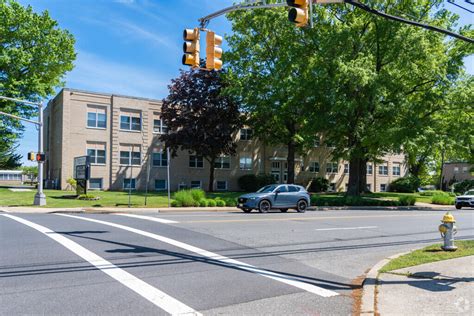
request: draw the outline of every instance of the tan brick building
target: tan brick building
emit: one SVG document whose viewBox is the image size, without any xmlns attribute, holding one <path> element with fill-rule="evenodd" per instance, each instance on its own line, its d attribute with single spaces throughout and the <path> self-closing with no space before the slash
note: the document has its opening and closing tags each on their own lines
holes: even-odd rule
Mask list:
<svg viewBox="0 0 474 316">
<path fill-rule="evenodd" d="M 167 131 L 160 117 L 161 101 L 135 97 L 90 92 L 64 88 L 55 98 L 50 101 L 45 111 L 45 150 L 47 157 L 45 168 L 45 177 L 48 187 L 63 189 L 67 187 L 67 180 L 73 176 L 73 157 L 89 155 L 92 163 L 90 189 L 121 190 L 131 185 L 135 189 L 144 190 L 148 179 L 148 190 L 165 190 L 167 186 L 167 164 L 170 163 L 170 190 L 194 187 L 208 188 L 209 166 L 206 160 L 183 151 L 175 158 L 169 160 L 159 139 L 160 134 Z M 272 147 L 263 145 L 252 137 L 252 129 L 245 128 L 234 135 L 238 141 L 237 155 L 230 157 L 223 157 L 217 162 L 214 187 L 218 190 L 239 191 L 237 180 L 240 176 L 251 173 L 256 174 L 262 173 L 274 175 L 279 182 L 286 182 L 286 147 Z M 333 190 L 345 191 L 348 180 L 348 163 L 343 161 L 332 161 L 329 148 L 317 140 L 313 149 L 297 157 L 295 171 L 297 183 L 306 185 L 314 178 L 319 176 L 329 178 Z M 406 173 L 402 154 L 384 157 L 384 162 L 378 165 L 368 164 L 368 186 L 371 191 L 384 191 L 390 182 Z"/>
</svg>

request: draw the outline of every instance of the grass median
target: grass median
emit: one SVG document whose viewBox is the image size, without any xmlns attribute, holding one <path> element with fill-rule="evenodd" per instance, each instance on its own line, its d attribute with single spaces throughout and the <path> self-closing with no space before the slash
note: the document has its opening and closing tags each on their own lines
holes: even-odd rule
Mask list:
<svg viewBox="0 0 474 316">
<path fill-rule="evenodd" d="M 474 255 L 474 240 L 464 240 L 460 241 L 455 241 L 455 245 L 459 248 L 455 251 L 451 252 L 441 250 L 441 244 L 432 245 L 409 253 L 392 260 L 381 269 L 379 271 L 380 273 L 384 273 L 408 267 L 445 260 Z"/>
</svg>

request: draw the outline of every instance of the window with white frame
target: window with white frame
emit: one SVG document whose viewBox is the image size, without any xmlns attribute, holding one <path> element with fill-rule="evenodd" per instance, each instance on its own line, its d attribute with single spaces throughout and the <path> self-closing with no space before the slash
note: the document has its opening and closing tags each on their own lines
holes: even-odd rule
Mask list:
<svg viewBox="0 0 474 316">
<path fill-rule="evenodd" d="M 120 115 L 120 129 L 126 131 L 141 131 L 141 113 L 139 112 L 132 112 L 122 111 Z"/>
<path fill-rule="evenodd" d="M 462 168 L 462 172 L 464 173 L 468 173 L 468 166 L 467 168 L 466 166 Z"/>
<path fill-rule="evenodd" d="M 106 109 L 105 107 L 95 106 L 88 106 L 87 109 L 87 127 L 92 128 L 105 129 L 107 124 L 106 121 Z"/>
<path fill-rule="evenodd" d="M 327 162 L 326 168 L 326 172 L 329 173 L 338 173 L 338 163 L 336 162 L 329 162 L 328 164 Z"/>
<path fill-rule="evenodd" d="M 121 145 L 120 152 L 120 164 L 123 165 L 141 165 L 141 155 L 140 146 L 138 145 Z"/>
<path fill-rule="evenodd" d="M 252 158 L 249 156 L 241 156 L 239 160 L 239 168 L 242 170 L 251 170 L 252 168 Z"/>
<path fill-rule="evenodd" d="M 394 164 L 392 167 L 392 174 L 395 176 L 400 176 L 401 174 L 401 169 L 400 164 Z"/>
<path fill-rule="evenodd" d="M 136 179 L 134 178 L 124 178 L 123 181 L 123 189 L 129 190 L 130 189 L 135 190 L 136 188 Z"/>
<path fill-rule="evenodd" d="M 368 175 L 372 175 L 373 173 L 373 165 L 371 164 L 367 164 L 367 173 Z"/>
<path fill-rule="evenodd" d="M 165 124 L 163 120 L 160 118 L 155 118 L 153 122 L 153 132 L 156 133 L 161 134 L 165 134 L 168 132 L 168 128 Z"/>
<path fill-rule="evenodd" d="M 168 189 L 167 188 L 167 181 L 163 179 L 155 179 L 155 183 L 154 187 L 156 191 L 160 191 Z"/>
<path fill-rule="evenodd" d="M 155 167 L 164 167 L 168 166 L 168 160 L 167 153 L 165 152 L 154 152 L 152 155 L 152 166 Z"/>
<path fill-rule="evenodd" d="M 220 156 L 222 157 L 218 157 L 215 162 L 215 168 L 218 169 L 230 169 L 230 157 L 228 156 Z"/>
<path fill-rule="evenodd" d="M 331 184 L 330 182 L 329 191 L 334 192 L 336 191 L 336 183 L 332 182 Z"/>
<path fill-rule="evenodd" d="M 216 190 L 221 191 L 226 191 L 227 189 L 227 181 L 217 181 L 216 184 Z"/>
<path fill-rule="evenodd" d="M 345 163 L 344 166 L 344 174 L 349 174 L 349 163 Z"/>
<path fill-rule="evenodd" d="M 388 175 L 388 166 L 387 164 L 383 164 L 378 166 L 378 171 L 379 175 L 386 175 L 384 176 Z"/>
<path fill-rule="evenodd" d="M 454 167 L 454 173 L 459 173 L 459 167 Z"/>
<path fill-rule="evenodd" d="M 271 167 L 272 171 L 280 171 L 281 167 L 281 166 L 280 162 L 276 161 L 274 161 L 271 163 Z"/>
<path fill-rule="evenodd" d="M 89 181 L 89 189 L 94 190 L 100 190 L 102 189 L 102 185 L 103 179 L 101 178 L 91 178 Z"/>
<path fill-rule="evenodd" d="M 201 156 L 194 155 L 190 155 L 189 158 L 189 167 L 192 168 L 203 168 L 203 157 Z"/>
<path fill-rule="evenodd" d="M 387 187 L 387 185 L 385 184 L 380 184 L 380 190 L 381 192 L 385 192 Z"/>
<path fill-rule="evenodd" d="M 240 130 L 240 140 L 242 140 L 247 141 L 252 139 L 253 133 L 252 129 L 246 128 L 244 128 Z"/>
<path fill-rule="evenodd" d="M 314 140 L 313 141 L 313 147 L 319 147 L 320 145 L 320 136 L 316 136 Z"/>
<path fill-rule="evenodd" d="M 309 171 L 313 173 L 318 173 L 320 171 L 320 167 L 319 162 L 311 161 L 309 164 Z"/>
<path fill-rule="evenodd" d="M 191 186 L 189 187 L 194 188 L 199 188 L 199 190 L 202 186 L 202 182 L 199 180 L 193 180 L 195 181 L 191 181 Z"/>
<path fill-rule="evenodd" d="M 100 165 L 106 164 L 106 152 L 105 147 L 106 149 L 106 144 L 102 143 L 96 143 L 88 142 L 87 145 L 87 154 L 90 158 L 90 163 L 93 164 L 102 164 Z"/>
</svg>

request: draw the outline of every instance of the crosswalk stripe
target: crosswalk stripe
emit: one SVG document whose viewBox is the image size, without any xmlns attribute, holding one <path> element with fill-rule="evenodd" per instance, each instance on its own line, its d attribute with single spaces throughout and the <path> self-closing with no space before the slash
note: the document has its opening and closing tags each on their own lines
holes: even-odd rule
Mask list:
<svg viewBox="0 0 474 316">
<path fill-rule="evenodd" d="M 165 311 L 173 315 L 202 315 L 193 309 L 179 301 L 156 288 L 145 282 L 85 248 L 73 241 L 45 227 L 15 216 L 7 214 L 0 214 L 39 231 L 48 237 L 54 240 L 71 251 L 114 279 L 126 286 L 149 301 Z"/>
<path fill-rule="evenodd" d="M 194 246 L 166 237 L 127 226 L 105 221 L 85 217 L 81 217 L 67 214 L 55 214 L 61 216 L 78 219 L 105 225 L 121 229 L 144 236 L 151 238 L 200 255 L 219 262 L 227 266 L 238 269 L 252 272 L 259 275 L 299 288 L 311 293 L 324 297 L 330 297 L 340 295 L 336 292 L 329 290 L 304 282 L 292 277 L 286 276 L 282 274 L 255 267 L 255 266 L 220 255 Z"/>
<path fill-rule="evenodd" d="M 128 217 L 141 219 L 163 223 L 168 224 L 179 223 L 179 222 L 171 220 L 164 219 L 150 216 L 137 215 L 133 214 L 132 214 L 117 213 L 113 215 L 116 215 Z"/>
</svg>

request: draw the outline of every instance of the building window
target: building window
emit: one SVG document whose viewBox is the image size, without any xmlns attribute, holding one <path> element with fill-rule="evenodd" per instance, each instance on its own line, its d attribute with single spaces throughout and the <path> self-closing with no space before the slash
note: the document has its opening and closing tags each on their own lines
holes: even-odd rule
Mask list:
<svg viewBox="0 0 474 316">
<path fill-rule="evenodd" d="M 154 119 L 153 132 L 155 133 L 162 134 L 166 134 L 168 131 L 168 127 L 165 125 L 163 120 L 161 119 Z"/>
<path fill-rule="evenodd" d="M 394 176 L 400 176 L 401 174 L 401 168 L 399 164 L 394 164 L 392 168 L 392 172 Z"/>
<path fill-rule="evenodd" d="M 252 158 L 247 156 L 248 157 L 240 157 L 239 164 L 240 169 L 243 170 L 251 170 L 252 168 Z"/>
<path fill-rule="evenodd" d="M 350 164 L 346 163 L 344 165 L 344 174 L 349 174 L 349 165 Z"/>
<path fill-rule="evenodd" d="M 130 131 L 141 131 L 141 117 L 139 113 L 121 113 L 120 118 L 120 128 L 121 130 Z"/>
<path fill-rule="evenodd" d="M 379 175 L 388 175 L 388 167 L 385 163 L 384 165 L 379 165 L 378 169 L 379 171 Z"/>
<path fill-rule="evenodd" d="M 96 128 L 105 129 L 106 127 L 106 110 L 105 108 L 97 107 L 88 107 L 87 112 L 87 127 L 92 128 Z"/>
<path fill-rule="evenodd" d="M 156 179 L 155 182 L 155 190 L 158 191 L 166 190 L 167 188 L 167 184 L 166 180 L 162 179 Z"/>
<path fill-rule="evenodd" d="M 281 168 L 280 162 L 276 161 L 273 161 L 271 164 L 272 171 L 280 171 L 280 167 Z"/>
<path fill-rule="evenodd" d="M 371 184 L 367 184 L 366 187 L 367 191 L 371 192 Z"/>
<path fill-rule="evenodd" d="M 135 190 L 136 188 L 136 179 L 134 178 L 125 178 L 123 181 L 123 189 L 129 190 L 130 189 Z"/>
<path fill-rule="evenodd" d="M 326 170 L 327 173 L 337 173 L 338 171 L 338 163 L 336 162 L 329 162 L 331 163 L 327 163 Z"/>
<path fill-rule="evenodd" d="M 367 173 L 368 175 L 372 175 L 373 173 L 373 165 L 371 164 L 367 164 Z"/>
<path fill-rule="evenodd" d="M 201 186 L 201 181 L 199 180 L 195 181 L 191 181 L 191 189 L 195 188 L 199 188 L 200 190 Z"/>
<path fill-rule="evenodd" d="M 334 192 L 336 191 L 336 183 L 332 182 L 334 183 L 330 183 L 329 191 Z"/>
<path fill-rule="evenodd" d="M 189 158 L 189 167 L 192 168 L 203 168 L 203 157 L 201 156 L 194 155 L 190 155 Z"/>
<path fill-rule="evenodd" d="M 319 162 L 317 162 L 311 161 L 309 165 L 309 171 L 313 173 L 318 173 L 320 170 Z"/>
<path fill-rule="evenodd" d="M 387 185 L 385 184 L 380 184 L 380 190 L 381 192 L 385 192 L 386 190 Z"/>
<path fill-rule="evenodd" d="M 222 157 L 218 157 L 215 162 L 215 168 L 218 169 L 230 169 L 230 157 L 228 156 L 220 156 Z"/>
<path fill-rule="evenodd" d="M 89 189 L 94 190 L 101 190 L 102 188 L 102 178 L 91 178 L 89 181 Z"/>
<path fill-rule="evenodd" d="M 165 152 L 156 152 L 152 154 L 152 165 L 155 167 L 164 167 L 168 166 L 168 162 L 167 153 Z"/>
<path fill-rule="evenodd" d="M 313 147 L 315 147 L 315 148 L 320 146 L 320 138 L 318 135 L 313 141 Z"/>
<path fill-rule="evenodd" d="M 141 165 L 141 155 L 140 151 L 134 151 L 130 150 L 126 151 L 127 150 L 121 150 L 120 153 L 120 164 L 123 165 Z"/>
<path fill-rule="evenodd" d="M 459 167 L 454 167 L 454 173 L 459 173 Z"/>
<path fill-rule="evenodd" d="M 240 130 L 240 140 L 247 141 L 251 140 L 253 135 L 253 131 L 251 129 L 245 128 Z"/>
<path fill-rule="evenodd" d="M 178 186 L 178 190 L 183 190 L 187 189 L 187 184 L 182 182 L 182 184 L 181 182 Z"/>
<path fill-rule="evenodd" d="M 462 169 L 463 173 L 468 173 L 468 167 L 463 167 Z"/>
<path fill-rule="evenodd" d="M 96 144 L 88 143 L 87 145 L 88 149 L 87 150 L 87 154 L 90 158 L 90 163 L 93 164 L 105 164 L 106 162 L 106 157 L 105 144 Z"/>
<path fill-rule="evenodd" d="M 216 190 L 221 191 L 226 191 L 227 189 L 227 181 L 217 181 L 216 184 Z"/>
</svg>

